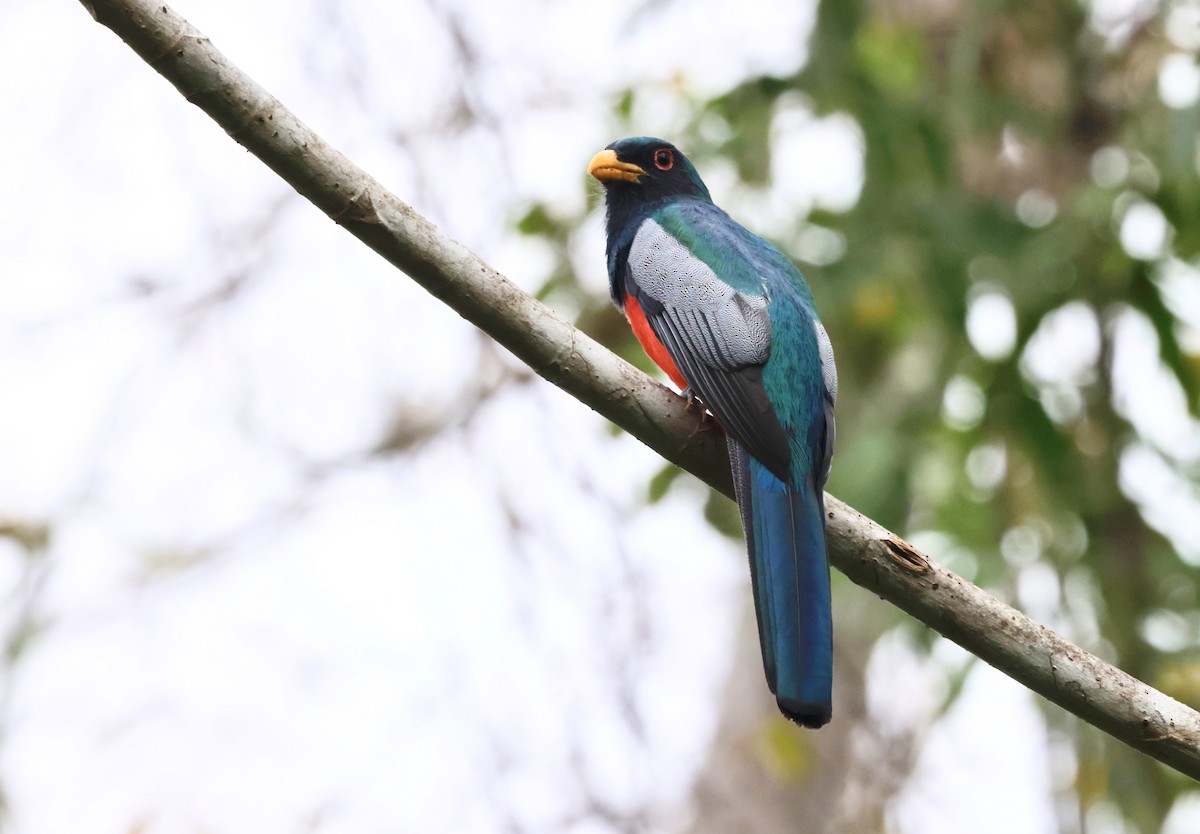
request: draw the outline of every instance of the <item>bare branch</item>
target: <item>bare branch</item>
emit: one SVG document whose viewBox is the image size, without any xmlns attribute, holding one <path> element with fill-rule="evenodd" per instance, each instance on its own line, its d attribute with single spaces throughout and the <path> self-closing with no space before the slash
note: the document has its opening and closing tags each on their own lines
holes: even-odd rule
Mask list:
<svg viewBox="0 0 1200 834">
<path fill-rule="evenodd" d="M 165 5 L 147 0 L 81 0 L 98 21 L 111 29 L 192 102 L 326 214 L 527 363 L 532 369 L 626 430 L 665 457 L 728 495 L 732 493 L 722 435 L 686 411 L 683 401 L 556 315 L 394 196 L 328 144 L 216 50 L 209 40 Z M 1191 777 L 1200 780 L 1200 714 L 1086 652 L 958 576 L 933 564 L 928 557 L 858 512 L 828 496 L 830 560 L 853 581 L 883 597 L 1036 692 L 1124 742 Z"/>
</svg>

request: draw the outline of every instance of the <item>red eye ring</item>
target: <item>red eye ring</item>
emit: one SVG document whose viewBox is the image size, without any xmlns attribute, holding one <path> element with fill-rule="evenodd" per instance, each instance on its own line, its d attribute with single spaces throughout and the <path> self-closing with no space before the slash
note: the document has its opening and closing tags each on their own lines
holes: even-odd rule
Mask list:
<svg viewBox="0 0 1200 834">
<path fill-rule="evenodd" d="M 653 154 L 653 162 L 658 169 L 665 171 L 669 170 L 673 167 L 674 161 L 674 155 L 670 148 L 660 148 Z"/>
</svg>

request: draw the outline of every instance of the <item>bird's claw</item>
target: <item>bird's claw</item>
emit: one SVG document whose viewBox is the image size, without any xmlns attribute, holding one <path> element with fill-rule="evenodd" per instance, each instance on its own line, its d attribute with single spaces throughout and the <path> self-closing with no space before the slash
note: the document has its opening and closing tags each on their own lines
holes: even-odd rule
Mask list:
<svg viewBox="0 0 1200 834">
<path fill-rule="evenodd" d="M 696 395 L 690 385 L 684 389 L 682 393 L 686 400 L 686 407 L 688 411 L 698 410 L 699 414 L 700 426 L 703 427 L 711 417 L 706 407 L 703 403 Z"/>
</svg>

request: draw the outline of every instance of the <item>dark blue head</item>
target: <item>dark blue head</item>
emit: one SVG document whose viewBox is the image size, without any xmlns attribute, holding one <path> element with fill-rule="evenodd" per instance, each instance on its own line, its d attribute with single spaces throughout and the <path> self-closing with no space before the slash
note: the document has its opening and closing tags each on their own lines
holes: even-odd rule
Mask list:
<svg viewBox="0 0 1200 834">
<path fill-rule="evenodd" d="M 692 163 L 671 143 L 652 137 L 632 137 L 616 141 L 594 156 L 587 170 L 605 186 L 610 231 L 617 231 L 628 222 L 641 217 L 654 205 L 682 197 L 712 202 L 709 193 Z"/>
</svg>

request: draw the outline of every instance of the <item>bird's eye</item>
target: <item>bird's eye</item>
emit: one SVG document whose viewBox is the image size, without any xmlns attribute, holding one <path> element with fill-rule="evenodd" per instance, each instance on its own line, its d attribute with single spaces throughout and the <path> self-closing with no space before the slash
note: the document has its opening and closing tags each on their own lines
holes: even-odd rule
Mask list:
<svg viewBox="0 0 1200 834">
<path fill-rule="evenodd" d="M 669 148 L 662 148 L 655 152 L 653 158 L 654 163 L 657 168 L 664 171 L 670 170 L 673 166 L 674 162 L 674 154 Z"/>
</svg>

